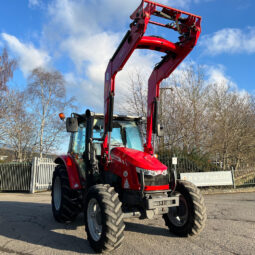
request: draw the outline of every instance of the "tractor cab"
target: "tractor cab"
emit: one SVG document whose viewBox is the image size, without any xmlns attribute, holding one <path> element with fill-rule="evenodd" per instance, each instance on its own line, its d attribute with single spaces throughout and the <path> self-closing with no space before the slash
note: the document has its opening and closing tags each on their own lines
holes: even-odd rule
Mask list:
<svg viewBox="0 0 255 255">
<path fill-rule="evenodd" d="M 127 194 L 129 189 L 138 191 L 169 190 L 169 179 L 167 167 L 163 164 L 153 155 L 144 152 L 143 147 L 143 141 L 141 133 L 142 121 L 141 117 L 117 115 L 113 115 L 111 138 L 108 140 L 109 152 L 110 157 L 107 159 L 102 152 L 104 137 L 104 115 L 94 113 L 89 110 L 83 115 L 73 113 L 71 118 L 67 118 L 66 123 L 67 127 L 67 131 L 72 133 L 71 136 L 69 149 L 68 153 L 74 158 L 81 178 L 81 183 L 84 188 L 97 183 L 104 182 L 114 187 L 123 195 Z"/>
<path fill-rule="evenodd" d="M 85 162 L 87 160 L 94 164 L 97 164 L 98 173 L 102 170 L 100 162 L 102 158 L 102 150 L 101 150 L 104 137 L 104 114 L 95 114 L 87 110 L 87 114 L 81 115 L 73 113 L 71 118 L 67 118 L 66 123 L 67 131 L 71 133 L 68 153 L 74 158 L 78 167 L 79 173 L 84 183 L 86 179 L 86 172 L 87 170 Z M 126 148 L 132 151 L 138 151 L 143 152 L 143 139 L 141 133 L 141 127 L 142 119 L 141 117 L 121 115 L 113 115 L 113 125 L 110 142 L 110 149 L 111 151 L 116 148 Z M 92 174 L 97 176 L 97 172 Z"/>
<path fill-rule="evenodd" d="M 120 147 L 124 147 L 141 151 L 143 151 L 143 141 L 141 133 L 141 124 L 142 118 L 133 116 L 113 115 L 113 129 L 110 142 L 111 148 Z M 86 117 L 83 115 L 78 115 L 83 117 L 78 119 L 78 127 L 77 132 L 73 132 L 67 129 L 68 132 L 71 132 L 71 137 L 69 145 L 69 153 L 79 154 L 81 157 L 85 150 L 86 132 Z M 92 136 L 91 138 L 95 148 L 97 156 L 101 156 L 101 145 L 103 140 L 104 132 L 104 118 L 103 114 L 95 114 L 93 119 Z"/>
</svg>

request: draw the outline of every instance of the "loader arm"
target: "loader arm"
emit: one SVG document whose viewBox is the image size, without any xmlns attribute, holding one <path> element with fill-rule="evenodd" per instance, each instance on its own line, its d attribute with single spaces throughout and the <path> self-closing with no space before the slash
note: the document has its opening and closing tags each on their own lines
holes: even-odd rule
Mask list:
<svg viewBox="0 0 255 255">
<path fill-rule="evenodd" d="M 169 76 L 190 52 L 196 44 L 201 31 L 201 17 L 157 3 L 147 0 L 143 0 L 140 5 L 130 17 L 133 21 L 130 25 L 130 29 L 126 34 L 118 48 L 109 62 L 105 75 L 104 98 L 104 113 L 105 117 L 104 130 L 104 139 L 102 147 L 102 155 L 109 160 L 110 141 L 110 137 L 112 129 L 113 111 L 115 84 L 115 78 L 117 73 L 123 68 L 135 49 L 147 49 L 167 53 L 155 67 L 149 79 L 148 84 L 147 126 L 146 143 L 144 146 L 144 151 L 153 155 L 153 147 L 151 142 L 152 138 L 152 133 L 155 133 L 156 127 L 156 122 L 157 102 L 159 101 L 160 85 L 161 81 Z M 149 23 L 150 24 L 159 26 L 176 31 L 180 34 L 178 42 L 174 43 L 160 37 L 154 36 L 144 36 Z M 157 16 L 167 21 L 167 23 L 161 23 L 151 20 L 152 16 Z"/>
</svg>

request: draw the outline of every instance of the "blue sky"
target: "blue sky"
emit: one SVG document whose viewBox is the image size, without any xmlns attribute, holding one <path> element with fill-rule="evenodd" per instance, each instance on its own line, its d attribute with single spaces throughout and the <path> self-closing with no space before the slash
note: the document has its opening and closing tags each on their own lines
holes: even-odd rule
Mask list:
<svg viewBox="0 0 255 255">
<path fill-rule="evenodd" d="M 104 73 L 108 62 L 128 28 L 130 21 L 129 16 L 139 4 L 141 0 L 44 0 L 10 0 L 1 2 L 0 15 L 0 47 L 7 46 L 13 56 L 17 57 L 19 62 L 19 69 L 15 72 L 15 76 L 10 86 L 22 89 L 26 83 L 26 79 L 32 69 L 39 66 L 58 69 L 64 74 L 67 81 L 68 94 L 76 97 L 80 106 L 78 111 L 85 111 L 87 106 L 99 112 L 103 112 L 103 91 Z M 247 0 L 159 0 L 159 2 L 194 13 L 203 17 L 202 33 L 197 45 L 189 57 L 189 61 L 203 65 L 209 81 L 216 82 L 225 81 L 237 87 L 239 91 L 246 90 L 250 93 L 254 93 L 255 75 L 255 21 L 254 17 L 255 1 Z M 137 70 L 149 72 L 158 60 L 152 52 L 146 53 L 142 51 L 135 54 L 130 60 L 125 71 L 121 72 L 117 79 L 116 89 L 121 99 L 128 92 L 127 85 L 129 74 Z M 151 33 L 159 31 L 151 29 Z"/>
</svg>

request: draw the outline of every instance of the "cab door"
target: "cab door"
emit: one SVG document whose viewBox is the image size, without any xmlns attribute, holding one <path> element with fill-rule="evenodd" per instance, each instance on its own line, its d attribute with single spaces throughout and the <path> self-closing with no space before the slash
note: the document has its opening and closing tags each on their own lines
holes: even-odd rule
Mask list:
<svg viewBox="0 0 255 255">
<path fill-rule="evenodd" d="M 87 180 L 86 179 L 85 170 L 85 163 L 83 158 L 83 154 L 85 150 L 86 130 L 85 123 L 84 125 L 83 123 L 79 125 L 78 132 L 72 133 L 71 136 L 69 148 L 69 153 L 71 154 L 75 161 L 77 166 L 78 166 L 79 173 L 82 180 L 83 181 Z"/>
</svg>

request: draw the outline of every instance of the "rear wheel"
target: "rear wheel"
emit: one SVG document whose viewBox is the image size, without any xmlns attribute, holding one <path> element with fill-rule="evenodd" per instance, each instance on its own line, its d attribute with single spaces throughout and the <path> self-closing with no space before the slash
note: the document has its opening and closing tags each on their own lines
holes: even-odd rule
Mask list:
<svg viewBox="0 0 255 255">
<path fill-rule="evenodd" d="M 195 185 L 187 181 L 180 181 L 180 179 L 177 183 L 176 192 L 180 194 L 179 207 L 173 207 L 169 208 L 168 214 L 164 214 L 163 217 L 165 221 L 166 226 L 168 226 L 170 231 L 175 235 L 184 237 L 196 235 L 200 233 L 204 228 L 207 216 L 206 215 L 206 209 L 204 199 L 199 190 Z"/>
<path fill-rule="evenodd" d="M 69 222 L 74 220 L 79 213 L 80 212 L 80 208 L 79 197 L 77 191 L 71 189 L 70 186 L 69 182 L 68 175 L 64 166 L 62 165 L 58 165 L 55 169 L 54 174 L 53 172 L 52 191 L 52 210 L 54 218 L 59 222 Z"/>
<path fill-rule="evenodd" d="M 107 185 L 103 185 L 99 184 L 91 187 L 88 192 L 85 203 L 85 226 L 89 242 L 92 248 L 97 252 L 107 252 L 120 247 L 122 242 L 124 238 L 124 230 L 125 226 L 123 220 L 123 215 L 121 207 L 121 202 L 119 201 L 118 194 L 114 190 L 114 188 Z"/>
</svg>

